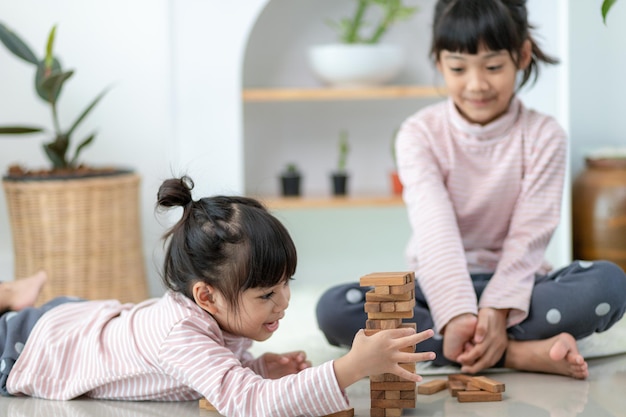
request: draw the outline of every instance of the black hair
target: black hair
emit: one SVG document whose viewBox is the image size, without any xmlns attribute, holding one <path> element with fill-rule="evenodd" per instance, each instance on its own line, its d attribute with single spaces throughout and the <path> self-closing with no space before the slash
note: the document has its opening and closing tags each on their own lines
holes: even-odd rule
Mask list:
<svg viewBox="0 0 626 417">
<path fill-rule="evenodd" d="M 524 41 L 529 40 L 532 46 L 530 63 L 523 72 L 519 87 L 524 86 L 533 76 L 533 84 L 539 75 L 539 61 L 549 64 L 557 64 L 559 60 L 544 53 L 530 34 L 534 27 L 528 23 L 526 4 L 526 0 L 438 0 L 435 9 L 432 43 L 430 53 L 433 60 L 438 61 L 443 50 L 473 54 L 478 52 L 479 47 L 483 45 L 491 51 L 507 50 L 514 61 L 517 65 Z"/>
<path fill-rule="evenodd" d="M 295 273 L 297 262 L 296 248 L 286 228 L 258 201 L 251 198 L 232 196 L 213 196 L 194 201 L 191 194 L 194 184 L 190 177 L 184 176 L 178 179 L 168 179 L 160 186 L 157 197 L 157 208 L 183 207 L 182 218 L 164 234 L 163 239 L 167 245 L 164 262 L 163 279 L 166 287 L 183 294 L 193 300 L 192 288 L 196 282 L 201 281 L 216 288 L 227 300 L 232 307 L 237 307 L 241 292 L 251 288 L 267 288 L 291 278 Z"/>
</svg>

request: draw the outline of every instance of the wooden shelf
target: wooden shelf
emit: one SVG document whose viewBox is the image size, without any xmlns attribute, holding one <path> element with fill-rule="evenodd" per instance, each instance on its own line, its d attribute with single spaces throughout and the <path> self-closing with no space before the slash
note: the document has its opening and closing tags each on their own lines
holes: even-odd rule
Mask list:
<svg viewBox="0 0 626 417">
<path fill-rule="evenodd" d="M 446 92 L 444 87 L 422 86 L 397 86 L 389 86 L 365 88 L 273 88 L 245 89 L 242 94 L 244 102 L 300 101 L 331 100 L 365 100 L 409 98 L 431 98 L 444 97 Z"/>
<path fill-rule="evenodd" d="M 327 208 L 362 207 L 385 207 L 404 206 L 401 196 L 395 196 L 389 195 L 387 196 L 355 196 L 337 197 L 329 196 L 311 197 L 307 196 L 295 197 L 255 197 L 258 199 L 270 209 L 292 209 Z"/>
</svg>

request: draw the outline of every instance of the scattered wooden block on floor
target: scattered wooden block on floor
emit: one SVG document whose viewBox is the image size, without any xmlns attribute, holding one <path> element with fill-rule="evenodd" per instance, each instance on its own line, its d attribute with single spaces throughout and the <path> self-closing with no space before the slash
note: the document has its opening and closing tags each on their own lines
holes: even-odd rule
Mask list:
<svg viewBox="0 0 626 417">
<path fill-rule="evenodd" d="M 469 383 L 483 390 L 496 393 L 505 391 L 505 384 L 487 377 L 483 376 L 473 377 Z"/>
<path fill-rule="evenodd" d="M 457 392 L 457 396 L 458 402 L 483 402 L 502 401 L 502 392 L 492 392 L 480 390 L 481 391 L 461 391 Z"/>
<path fill-rule="evenodd" d="M 442 379 L 437 379 L 418 385 L 417 389 L 419 394 L 427 395 L 431 395 L 446 389 L 447 387 L 447 381 Z"/>
<path fill-rule="evenodd" d="M 453 381 L 448 381 L 448 387 L 450 394 L 452 397 L 456 397 L 459 391 L 465 391 L 466 385 L 466 384 L 461 381 L 457 380 L 451 380 Z"/>
</svg>

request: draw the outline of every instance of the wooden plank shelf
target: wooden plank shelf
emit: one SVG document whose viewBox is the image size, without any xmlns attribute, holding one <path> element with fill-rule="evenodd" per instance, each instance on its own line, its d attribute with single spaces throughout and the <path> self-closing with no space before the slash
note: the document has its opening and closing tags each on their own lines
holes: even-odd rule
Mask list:
<svg viewBox="0 0 626 417">
<path fill-rule="evenodd" d="M 445 97 L 446 91 L 444 87 L 424 86 L 392 85 L 388 86 L 361 88 L 259 88 L 244 89 L 243 94 L 243 102 L 301 101 L 358 100 L 395 99 L 402 98 L 432 98 Z"/>
<path fill-rule="evenodd" d="M 369 196 L 364 195 L 362 196 L 321 196 L 317 197 L 311 196 L 289 197 L 254 197 L 259 200 L 271 210 L 294 209 L 342 208 L 363 207 L 400 207 L 404 205 L 401 196 L 387 195 L 383 195 L 377 196 L 373 195 Z"/>
</svg>

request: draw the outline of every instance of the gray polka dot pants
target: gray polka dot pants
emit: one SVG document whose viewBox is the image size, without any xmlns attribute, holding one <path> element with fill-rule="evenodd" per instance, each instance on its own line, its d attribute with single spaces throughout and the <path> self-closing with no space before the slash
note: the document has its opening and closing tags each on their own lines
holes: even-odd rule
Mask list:
<svg viewBox="0 0 626 417">
<path fill-rule="evenodd" d="M 37 308 L 32 307 L 26 308 L 17 312 L 11 311 L 5 312 L 0 315 L 0 395 L 7 396 L 6 384 L 10 372 L 22 351 L 33 328 L 41 316 L 53 308 L 67 302 L 71 302 L 82 301 L 74 297 L 58 297 Z"/>
<path fill-rule="evenodd" d="M 509 338 L 519 340 L 540 340 L 549 338 L 565 331 L 578 339 L 607 330 L 622 317 L 626 309 L 626 276 L 619 266 L 607 261 L 576 261 L 569 265 L 548 275 L 536 277 L 535 284 L 532 294 L 528 317 L 521 323 L 508 330 Z M 330 344 L 337 346 L 350 346 L 356 332 L 364 327 L 367 316 L 363 310 L 365 294 L 370 288 L 361 288 L 357 282 L 333 287 L 323 294 L 318 303 L 316 310 L 318 325 Z M 418 332 L 434 326 L 427 302 L 418 285 L 415 285 L 416 301 L 413 319 L 405 319 L 405 322 L 413 321 L 417 324 Z M 417 346 L 418 351 L 433 351 L 437 354 L 436 365 L 447 365 L 452 363 L 443 356 L 443 339 L 437 335 Z M 491 276 L 490 274 L 475 274 L 472 278 L 476 294 L 479 299 Z"/>
</svg>

